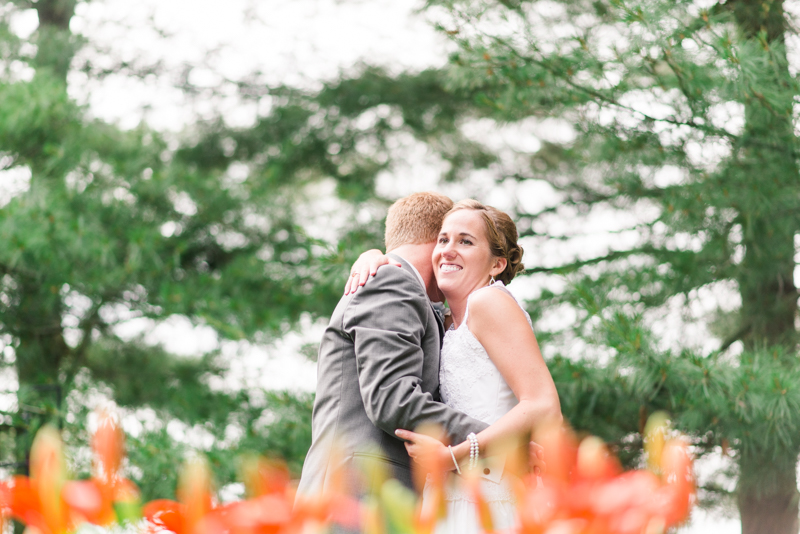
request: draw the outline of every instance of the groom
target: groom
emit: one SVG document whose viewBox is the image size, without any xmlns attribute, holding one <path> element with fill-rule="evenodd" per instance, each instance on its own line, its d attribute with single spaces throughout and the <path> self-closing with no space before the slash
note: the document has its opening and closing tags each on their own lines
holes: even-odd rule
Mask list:
<svg viewBox="0 0 800 534">
<path fill-rule="evenodd" d="M 451 199 L 436 193 L 416 193 L 395 202 L 387 214 L 385 240 L 387 251 L 403 268 L 379 269 L 373 280 L 353 294 L 342 297 L 324 334 L 319 350 L 317 390 L 312 419 L 312 444 L 305 461 L 298 490 L 298 494 L 313 495 L 329 488 L 337 473 L 345 474 L 365 459 L 384 463 L 393 476 L 411 488 L 410 460 L 402 443 L 394 434 L 396 429 L 413 430 L 423 422 L 440 425 L 452 444 L 463 442 L 470 431 L 477 433 L 489 426 L 439 402 L 439 356 L 443 335 L 443 324 L 430 303 L 444 300 L 435 281 L 431 258 L 444 216 L 453 205 Z M 352 485 L 349 490 L 359 494 L 360 489 Z M 500 473 L 492 473 L 491 479 L 499 479 Z"/>
</svg>

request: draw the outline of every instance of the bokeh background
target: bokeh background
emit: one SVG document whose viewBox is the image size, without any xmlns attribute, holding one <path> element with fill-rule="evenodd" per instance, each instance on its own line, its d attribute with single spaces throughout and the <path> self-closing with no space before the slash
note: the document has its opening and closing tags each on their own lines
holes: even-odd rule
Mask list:
<svg viewBox="0 0 800 534">
<path fill-rule="evenodd" d="M 509 286 L 535 318 L 537 335 L 558 386 L 565 415 L 577 430 L 603 436 L 628 467 L 641 466 L 643 424 L 656 409 L 669 412 L 674 430 L 686 434 L 698 459 L 699 503 L 684 533 L 797 532 L 797 460 L 800 449 L 800 382 L 797 369 L 798 105 L 797 2 L 622 0 L 537 1 L 185 0 L 14 0 L 0 3 L 0 473 L 25 472 L 31 438 L 48 421 L 62 429 L 75 473 L 89 472 L 87 441 L 99 407 L 118 409 L 129 438 L 128 474 L 149 500 L 174 494 L 178 465 L 189 455 L 208 456 L 223 500 L 241 496 L 236 460 L 246 451 L 283 457 L 297 475 L 309 443 L 317 342 L 343 287 L 351 262 L 365 249 L 382 247 L 383 217 L 392 200 L 414 191 L 438 190 L 457 200 L 469 196 L 511 212 L 519 223 L 528 271 Z"/>
</svg>

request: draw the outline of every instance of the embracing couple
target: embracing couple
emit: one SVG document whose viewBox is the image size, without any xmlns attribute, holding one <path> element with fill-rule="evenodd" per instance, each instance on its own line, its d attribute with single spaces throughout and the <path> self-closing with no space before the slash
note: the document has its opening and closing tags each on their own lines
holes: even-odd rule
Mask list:
<svg viewBox="0 0 800 534">
<path fill-rule="evenodd" d="M 313 441 L 304 464 L 298 495 L 313 496 L 330 487 L 336 477 L 346 477 L 366 459 L 385 463 L 396 478 L 411 488 L 411 461 L 444 466 L 453 472 L 445 494 L 448 514 L 437 526 L 437 534 L 464 534 L 482 532 L 471 493 L 459 485 L 459 471 L 478 468 L 482 492 L 491 510 L 496 531 L 516 526 L 516 506 L 502 455 L 486 456 L 502 442 L 530 434 L 537 425 L 562 418 L 556 388 L 543 360 L 528 315 L 504 286 L 523 268 L 517 229 L 509 215 L 469 199 L 456 204 L 439 193 L 417 193 L 396 201 L 387 213 L 385 243 L 387 254 L 363 255 L 352 271 L 354 282 L 366 265 L 375 273 L 366 284 L 340 299 L 320 345 L 317 390 L 312 421 Z M 449 447 L 429 436 L 412 432 L 424 423 L 441 426 Z M 352 492 L 364 491 L 351 476 Z M 447 316 L 440 312 L 445 299 L 450 309 Z"/>
</svg>

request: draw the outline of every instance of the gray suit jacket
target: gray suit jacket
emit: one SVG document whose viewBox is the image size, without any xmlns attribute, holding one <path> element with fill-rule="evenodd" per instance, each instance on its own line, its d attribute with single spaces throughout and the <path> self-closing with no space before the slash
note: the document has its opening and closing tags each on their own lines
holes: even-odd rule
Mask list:
<svg viewBox="0 0 800 534">
<path fill-rule="evenodd" d="M 312 444 L 304 463 L 298 493 L 309 495 L 327 489 L 335 473 L 356 466 L 367 457 L 390 466 L 393 475 L 406 485 L 411 486 L 410 461 L 403 444 L 393 433 L 398 428 L 413 430 L 423 422 L 435 423 L 443 428 L 453 444 L 463 442 L 469 432 L 478 433 L 489 425 L 452 409 L 440 402 L 438 372 L 443 326 L 433 310 L 423 285 L 411 266 L 404 259 L 394 256 L 403 264 L 403 268 L 387 267 L 379 269 L 376 276 L 354 294 L 342 298 L 334 311 L 321 342 L 318 361 L 318 382 L 312 418 Z M 354 481 L 350 489 L 357 493 L 361 490 Z"/>
</svg>

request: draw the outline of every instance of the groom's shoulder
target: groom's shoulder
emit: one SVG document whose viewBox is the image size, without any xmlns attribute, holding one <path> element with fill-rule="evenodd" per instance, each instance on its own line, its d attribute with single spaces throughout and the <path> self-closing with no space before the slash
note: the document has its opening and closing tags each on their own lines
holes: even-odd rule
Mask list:
<svg viewBox="0 0 800 534">
<path fill-rule="evenodd" d="M 354 295 L 354 301 L 358 301 L 375 298 L 384 298 L 394 294 L 401 294 L 407 297 L 418 297 L 421 299 L 428 299 L 422 288 L 421 283 L 416 274 L 407 266 L 399 267 L 391 265 L 387 265 L 379 268 L 374 276 L 372 276 L 367 280 L 366 284 L 358 289 Z"/>
<path fill-rule="evenodd" d="M 390 281 L 413 282 L 418 282 L 417 276 L 408 265 L 404 265 L 400 267 L 393 265 L 386 265 L 381 267 L 377 270 L 375 275 L 370 277 L 370 281 L 374 282 L 377 281 L 386 282 Z"/>
</svg>

